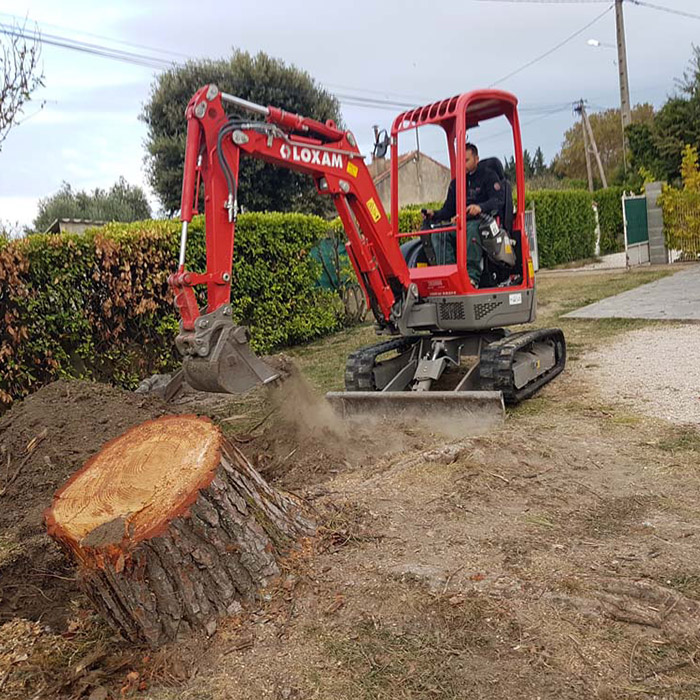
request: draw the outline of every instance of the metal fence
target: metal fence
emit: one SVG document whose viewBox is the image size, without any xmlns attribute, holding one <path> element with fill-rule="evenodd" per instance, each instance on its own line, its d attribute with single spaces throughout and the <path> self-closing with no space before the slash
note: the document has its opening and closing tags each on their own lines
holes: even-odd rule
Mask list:
<svg viewBox="0 0 700 700">
<path fill-rule="evenodd" d="M 527 235 L 535 272 L 539 269 L 539 263 L 537 241 L 535 211 L 534 210 L 526 210 L 524 213 L 524 223 L 525 231 Z"/>
</svg>

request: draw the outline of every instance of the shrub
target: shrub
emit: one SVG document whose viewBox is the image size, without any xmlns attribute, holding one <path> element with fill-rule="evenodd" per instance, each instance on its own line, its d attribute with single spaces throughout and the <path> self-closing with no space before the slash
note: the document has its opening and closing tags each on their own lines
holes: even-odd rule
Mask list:
<svg viewBox="0 0 700 700">
<path fill-rule="evenodd" d="M 624 224 L 621 199 L 624 189 L 620 187 L 610 187 L 596 191 L 593 198 L 597 204 L 599 221 L 601 233 L 600 244 L 600 251 L 602 255 L 624 251 Z"/>
<path fill-rule="evenodd" d="M 111 382 L 132 388 L 142 376 L 175 368 L 180 363 L 173 343 L 179 324 L 166 277 L 175 269 L 179 246 L 180 223 L 176 221 L 147 221 L 128 224 L 110 224 L 82 235 L 33 235 L 21 240 L 0 243 L 0 317 L 5 322 L 0 333 L 0 403 L 7 403 L 54 379 L 62 377 L 76 377 Z M 341 315 L 336 295 L 316 287 L 321 269 L 307 252 L 327 231 L 327 224 L 320 217 L 273 213 L 240 215 L 236 231 L 232 302 L 234 321 L 250 326 L 252 348 L 260 353 L 313 338 L 338 328 Z M 198 272 L 205 269 L 203 218 L 197 216 L 190 227 L 187 267 Z"/>
<path fill-rule="evenodd" d="M 663 223 L 666 246 L 669 250 L 682 251 L 681 260 L 696 260 L 700 255 L 700 192 L 695 192 L 691 190 L 679 190 L 665 185 L 659 200 L 663 213 Z"/>
<path fill-rule="evenodd" d="M 551 267 L 568 262 L 593 256 L 595 251 L 595 220 L 590 192 L 580 190 L 557 191 L 551 189 L 526 193 L 526 208 L 535 208 L 539 259 L 540 267 Z"/>
</svg>

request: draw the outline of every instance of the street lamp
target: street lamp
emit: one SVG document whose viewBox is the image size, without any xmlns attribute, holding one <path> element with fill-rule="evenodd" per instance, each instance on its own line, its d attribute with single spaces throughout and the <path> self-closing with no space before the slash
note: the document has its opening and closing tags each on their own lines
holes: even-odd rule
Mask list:
<svg viewBox="0 0 700 700">
<path fill-rule="evenodd" d="M 622 164 L 626 174 L 627 170 L 627 137 L 625 133 L 625 126 L 632 121 L 632 117 L 631 112 L 628 117 L 625 111 L 625 106 L 629 111 L 629 89 L 626 76 L 627 71 L 626 66 L 624 71 L 620 71 L 620 117 L 622 129 Z M 620 54 L 620 47 L 612 44 L 607 44 L 597 39 L 590 39 L 585 43 L 596 48 L 611 49 L 618 51 L 618 57 Z M 613 64 L 618 65 L 618 62 L 613 59 Z M 623 85 L 623 75 L 625 76 Z"/>
<path fill-rule="evenodd" d="M 605 43 L 593 38 L 587 40 L 587 45 L 594 47 L 602 47 L 607 48 L 616 49 L 617 47 L 611 44 Z"/>
</svg>

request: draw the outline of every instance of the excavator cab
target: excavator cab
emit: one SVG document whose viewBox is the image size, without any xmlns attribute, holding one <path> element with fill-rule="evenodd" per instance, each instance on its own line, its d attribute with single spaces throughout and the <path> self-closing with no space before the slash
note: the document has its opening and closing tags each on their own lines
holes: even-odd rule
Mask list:
<svg viewBox="0 0 700 700">
<path fill-rule="evenodd" d="M 512 94 L 498 90 L 481 90 L 467 93 L 403 113 L 396 118 L 392 127 L 392 221 L 398 222 L 399 184 L 399 169 L 398 142 L 402 133 L 428 126 L 441 127 L 445 136 L 451 176 L 456 185 L 456 215 L 452 222 L 427 222 L 420 232 L 400 233 L 395 223 L 395 236 L 400 237 L 414 237 L 417 233 L 421 238 L 402 245 L 402 251 L 411 271 L 411 277 L 419 286 L 419 291 L 439 288 L 443 295 L 470 294 L 500 286 L 521 286 L 526 278 L 529 251 L 524 231 L 524 179 L 522 163 L 522 150 L 517 109 L 517 100 Z M 471 285 L 467 271 L 467 254 L 466 177 L 465 158 L 468 133 L 488 121 L 506 118 L 512 130 L 516 167 L 517 209 L 513 208 L 513 184 L 508 181 L 500 158 L 481 157 L 478 168 L 491 170 L 503 190 L 502 205 L 498 210 L 484 213 L 494 217 L 502 236 L 507 236 L 515 254 L 514 265 L 502 265 L 483 254 L 484 270 L 478 283 Z M 440 263 L 445 257 L 442 253 L 448 236 L 457 249 L 455 263 L 452 267 Z M 437 255 L 431 255 L 431 247 L 437 248 Z M 425 272 L 426 266 L 439 268 Z M 481 236 L 477 243 L 482 246 Z"/>
</svg>

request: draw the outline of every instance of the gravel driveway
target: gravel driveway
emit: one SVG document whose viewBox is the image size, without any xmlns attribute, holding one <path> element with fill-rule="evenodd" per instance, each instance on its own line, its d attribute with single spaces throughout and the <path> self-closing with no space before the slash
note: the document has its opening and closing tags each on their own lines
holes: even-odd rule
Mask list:
<svg viewBox="0 0 700 700">
<path fill-rule="evenodd" d="M 680 424 L 700 425 L 700 324 L 644 329 L 630 332 L 602 350 L 589 353 L 584 358 L 584 371 L 598 388 L 602 396 L 611 400 L 620 400 L 647 415 L 664 419 Z"/>
</svg>

